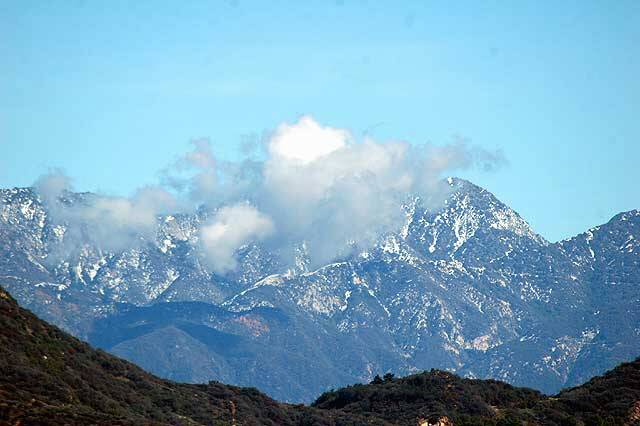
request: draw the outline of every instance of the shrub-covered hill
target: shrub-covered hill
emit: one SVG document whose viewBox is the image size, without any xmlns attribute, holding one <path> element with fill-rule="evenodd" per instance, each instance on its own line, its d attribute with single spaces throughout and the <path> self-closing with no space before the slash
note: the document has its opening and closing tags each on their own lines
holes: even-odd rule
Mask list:
<svg viewBox="0 0 640 426">
<path fill-rule="evenodd" d="M 402 420 L 404 424 L 410 424 L 416 417 L 428 419 L 446 416 L 456 424 L 475 418 L 493 418 L 500 414 L 508 414 L 519 419 L 526 419 L 525 413 L 547 398 L 539 392 L 525 388 L 517 388 L 502 382 L 491 380 L 479 380 L 463 379 L 453 374 L 438 370 L 432 371 L 397 379 L 388 375 L 383 379 L 376 378 L 373 382 L 367 385 L 356 385 L 325 393 L 314 402 L 315 407 L 325 409 L 340 409 L 351 413 L 398 421 Z"/>
<path fill-rule="evenodd" d="M 0 287 L 0 424 L 24 425 L 284 425 L 310 426 L 401 425 L 414 426 L 423 420 L 435 422 L 447 416 L 449 425 L 587 425 L 591 426 L 640 424 L 640 359 L 625 364 L 581 386 L 564 391 L 551 398 L 533 390 L 515 387 L 499 381 L 463 379 L 455 375 L 437 370 L 397 379 L 389 375 L 365 385 L 356 385 L 323 394 L 311 407 L 278 403 L 253 388 L 241 388 L 213 382 L 201 385 L 176 383 L 153 376 L 133 364 L 98 350 L 39 319 L 27 310 L 20 308 L 12 297 Z"/>
<path fill-rule="evenodd" d="M 554 407 L 574 414 L 578 417 L 584 419 L 604 419 L 611 418 L 618 419 L 625 418 L 628 423 L 640 424 L 640 357 L 634 361 L 622 364 L 601 376 L 594 377 L 583 385 L 562 391 L 555 398 L 550 398 L 549 403 Z"/>
<path fill-rule="evenodd" d="M 382 379 L 378 377 L 370 384 L 352 386 L 324 393 L 312 405 L 317 408 L 338 410 L 372 419 L 376 419 L 404 425 L 416 425 L 416 417 L 434 422 L 445 417 L 455 425 L 506 425 L 529 424 L 570 426 L 575 425 L 600 426 L 609 425 L 640 425 L 640 357 L 633 362 L 625 363 L 581 386 L 565 390 L 550 398 L 535 390 L 514 387 L 501 381 L 464 379 L 450 373 L 435 370 L 397 379 L 388 374 Z"/>
</svg>

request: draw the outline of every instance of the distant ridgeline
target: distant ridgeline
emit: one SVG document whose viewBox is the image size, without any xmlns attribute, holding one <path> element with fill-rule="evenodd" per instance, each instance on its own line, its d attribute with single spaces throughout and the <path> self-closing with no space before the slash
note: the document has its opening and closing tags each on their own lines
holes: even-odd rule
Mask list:
<svg viewBox="0 0 640 426">
<path fill-rule="evenodd" d="M 0 283 L 25 307 L 68 332 L 161 377 L 180 382 L 205 383 L 211 380 L 256 388 L 281 401 L 310 403 L 325 390 L 371 381 L 376 373 L 404 376 L 435 368 L 471 378 L 493 378 L 551 394 L 581 383 L 640 355 L 640 209 L 618 214 L 608 222 L 565 241 L 550 243 L 534 232 L 519 215 L 486 190 L 461 179 L 449 179 L 451 192 L 443 206 L 428 211 L 415 196 L 407 198 L 396 232 L 383 235 L 374 245 L 328 264 L 315 266 L 302 240 L 282 249 L 296 258 L 288 264 L 274 247 L 250 243 L 235 252 L 237 269 L 223 275 L 212 272 L 197 253 L 199 231 L 207 221 L 207 212 L 159 216 L 157 231 L 137 237 L 135 247 L 117 250 L 98 245 L 95 234 L 81 245 L 76 242 L 81 230 L 59 221 L 31 188 L 0 190 Z M 64 202 L 70 206 L 89 202 L 93 194 L 67 193 Z"/>
<path fill-rule="evenodd" d="M 434 370 L 398 379 L 389 374 L 366 385 L 356 385 L 322 394 L 311 407 L 278 403 L 252 388 L 241 388 L 213 382 L 201 385 L 177 383 L 155 377 L 133 364 L 91 347 L 21 308 L 5 290 L 0 287 L 0 424 L 15 425 L 268 425 L 382 425 L 487 425 L 609 425 L 640 424 L 640 360 L 623 364 L 602 376 L 594 378 L 582 386 L 566 390 L 550 398 L 534 390 L 514 387 L 501 381 L 463 379 L 450 373 Z"/>
</svg>

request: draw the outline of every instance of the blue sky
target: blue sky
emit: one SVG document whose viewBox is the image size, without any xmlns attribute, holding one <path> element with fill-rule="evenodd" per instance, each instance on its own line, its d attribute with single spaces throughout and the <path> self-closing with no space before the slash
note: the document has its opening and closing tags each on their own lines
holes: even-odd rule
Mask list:
<svg viewBox="0 0 640 426">
<path fill-rule="evenodd" d="M 62 167 L 80 189 L 127 195 L 141 185 L 158 182 L 158 171 L 184 153 L 191 138 L 210 137 L 216 153 L 224 158 L 238 158 L 238 143 L 309 113 L 324 125 L 349 129 L 356 135 L 368 134 L 378 139 L 397 138 L 416 143 L 446 144 L 460 137 L 486 149 L 501 149 L 510 165 L 491 173 L 471 171 L 462 175 L 490 190 L 529 221 L 535 230 L 554 242 L 606 221 L 619 211 L 640 207 L 640 1 L 491 2 L 393 2 L 339 1 L 335 2 L 161 1 L 0 1 L 0 187 L 27 186 L 52 167 Z"/>
</svg>

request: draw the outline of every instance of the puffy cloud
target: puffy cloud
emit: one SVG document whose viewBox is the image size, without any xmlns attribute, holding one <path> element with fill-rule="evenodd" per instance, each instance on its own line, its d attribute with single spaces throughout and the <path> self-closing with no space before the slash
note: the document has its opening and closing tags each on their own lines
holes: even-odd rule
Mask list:
<svg viewBox="0 0 640 426">
<path fill-rule="evenodd" d="M 248 158 L 238 162 L 221 161 L 215 158 L 210 142 L 207 138 L 189 142 L 194 147 L 169 166 L 162 169 L 161 173 L 163 185 L 187 198 L 183 204 L 183 208 L 192 210 L 203 204 L 207 205 L 211 210 L 244 198 L 255 188 L 260 180 L 262 162 Z"/>
<path fill-rule="evenodd" d="M 369 138 L 355 143 L 347 131 L 323 127 L 306 115 L 294 124 L 281 125 L 266 145 L 270 155 L 264 163 L 259 189 L 253 197 L 259 207 L 273 219 L 279 232 L 277 239 L 284 247 L 304 241 L 313 265 L 317 266 L 347 253 L 354 246 L 366 250 L 385 233 L 398 231 L 404 225 L 405 217 L 403 205 L 412 196 L 418 196 L 423 205 L 434 207 L 440 204 L 451 190 L 443 181 L 443 174 L 475 165 L 484 151 L 471 147 L 464 140 L 445 146 L 424 145 L 416 147 L 402 141 L 389 141 L 381 143 Z M 297 149 L 303 150 L 311 140 L 309 156 L 298 153 Z M 481 158 L 487 162 L 488 154 Z"/>
<path fill-rule="evenodd" d="M 214 271 L 222 273 L 235 269 L 236 263 L 234 256 L 235 251 L 244 244 L 254 241 L 261 240 L 271 235 L 274 231 L 274 225 L 270 218 L 266 216 L 250 205 L 245 203 L 240 203 L 223 207 L 218 210 L 210 221 L 201 227 L 199 235 L 201 245 L 204 250 L 205 258 Z"/>
<path fill-rule="evenodd" d="M 215 169 L 216 161 L 211 149 L 209 140 L 205 139 L 192 140 L 191 143 L 194 147 L 192 151 L 187 153 L 178 163 L 177 165 L 185 168 L 194 167 L 204 170 L 211 170 Z"/>
<path fill-rule="evenodd" d="M 382 234 L 402 225 L 402 206 L 414 182 L 414 177 L 406 168 L 408 145 L 400 142 L 380 144 L 367 140 L 360 144 L 345 145 L 340 149 L 306 164 L 292 163 L 275 156 L 266 161 L 264 170 L 262 191 L 258 199 L 262 208 L 273 217 L 282 235 L 282 241 L 286 244 L 304 241 L 314 264 L 321 264 L 343 253 L 352 243 L 366 249 Z"/>
<path fill-rule="evenodd" d="M 140 245 L 141 237 L 149 239 L 154 237 L 157 229 L 157 215 L 174 211 L 178 207 L 174 197 L 162 187 L 150 186 L 141 188 L 131 197 L 116 197 L 85 193 L 72 202 L 68 198 L 72 196 L 70 180 L 62 172 L 56 171 L 41 177 L 34 185 L 34 189 L 48 208 L 49 214 L 54 221 L 66 225 L 66 231 L 64 236 L 62 253 L 56 253 L 56 257 L 63 256 L 73 256 L 79 252 L 84 244 L 90 244 L 104 250 L 122 250 Z"/>
<path fill-rule="evenodd" d="M 193 148 L 182 156 L 170 166 L 162 170 L 163 183 L 174 190 L 180 192 L 187 192 L 190 199 L 194 202 L 201 202 L 209 197 L 216 192 L 219 184 L 218 175 L 218 164 L 212 151 L 209 139 L 198 139 L 190 142 Z"/>
<path fill-rule="evenodd" d="M 71 179 L 65 175 L 63 171 L 59 169 L 55 169 L 37 179 L 33 186 L 35 190 L 45 202 L 57 202 L 59 197 L 66 191 L 71 189 Z"/>
<path fill-rule="evenodd" d="M 234 253 L 242 245 L 261 240 L 283 255 L 285 262 L 293 249 L 304 242 L 314 267 L 348 253 L 352 248 L 367 249 L 386 233 L 398 231 L 405 222 L 403 204 L 412 196 L 417 196 L 426 207 L 437 207 L 451 189 L 441 178 L 458 170 L 473 167 L 490 170 L 505 163 L 501 153 L 486 151 L 460 140 L 445 146 L 425 145 L 417 146 L 401 141 L 376 141 L 368 137 L 356 142 L 349 131 L 320 125 L 310 116 L 303 116 L 296 123 L 282 123 L 265 139 L 263 159 L 250 158 L 237 162 L 221 161 L 215 158 L 209 140 L 192 141 L 192 149 L 164 170 L 164 183 L 171 191 L 158 187 L 148 187 L 127 198 L 94 195 L 71 205 L 60 202 L 59 197 L 69 186 L 68 178 L 58 172 L 42 177 L 35 185 L 42 197 L 53 206 L 55 214 L 68 223 L 76 240 L 90 242 L 105 249 L 118 250 L 140 243 L 140 237 L 152 237 L 156 226 L 156 216 L 179 207 L 189 211 L 205 204 L 214 217 L 201 227 L 199 247 L 206 262 L 215 272 L 224 273 L 235 268 Z M 89 236 L 80 231 L 91 228 Z"/>
<path fill-rule="evenodd" d="M 269 154 L 273 157 L 282 160 L 300 163 L 304 165 L 329 154 L 344 147 L 350 138 L 349 132 L 345 130 L 320 126 L 312 117 L 307 115 L 300 118 L 296 124 L 292 125 L 285 123 L 278 126 L 269 142 L 268 147 Z"/>
</svg>

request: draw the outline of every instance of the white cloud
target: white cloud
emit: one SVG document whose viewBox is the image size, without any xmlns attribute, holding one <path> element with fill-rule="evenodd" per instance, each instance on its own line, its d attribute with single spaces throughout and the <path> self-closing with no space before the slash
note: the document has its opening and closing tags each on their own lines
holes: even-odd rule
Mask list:
<svg viewBox="0 0 640 426">
<path fill-rule="evenodd" d="M 63 171 L 59 169 L 55 169 L 39 177 L 33 185 L 34 189 L 45 202 L 58 202 L 58 199 L 64 192 L 72 189 L 71 181 L 70 178 L 65 175 Z"/>
<path fill-rule="evenodd" d="M 346 146 L 347 142 L 351 139 L 350 133 L 345 130 L 321 126 L 310 116 L 307 115 L 300 118 L 298 122 L 292 125 L 285 123 L 278 126 L 268 144 L 268 148 L 269 154 L 273 157 L 299 163 L 304 165 L 329 154 Z"/>
<path fill-rule="evenodd" d="M 465 149 L 439 149 L 428 147 L 415 148 L 405 142 L 395 141 L 380 143 L 368 138 L 359 143 L 352 143 L 307 163 L 291 162 L 278 156 L 272 156 L 265 162 L 261 192 L 257 199 L 261 208 L 272 217 L 280 233 L 279 237 L 283 244 L 305 242 L 313 264 L 320 265 L 346 253 L 352 243 L 363 249 L 369 248 L 383 234 L 400 230 L 404 223 L 403 204 L 411 194 L 420 195 L 424 203 L 434 204 L 444 199 L 450 188 L 442 182 L 441 175 L 445 170 L 466 165 L 469 160 Z"/>
<path fill-rule="evenodd" d="M 201 227 L 200 232 L 200 243 L 204 250 L 206 260 L 215 272 L 222 273 L 235 269 L 236 262 L 233 256 L 236 250 L 244 244 L 254 241 L 261 240 L 271 235 L 274 231 L 274 226 L 272 220 L 247 203 L 240 203 L 224 207 L 217 211 L 211 221 Z"/>
<path fill-rule="evenodd" d="M 56 255 L 71 256 L 79 253 L 86 243 L 105 250 L 119 251 L 139 245 L 142 236 L 152 240 L 157 229 L 157 215 L 175 211 L 177 204 L 172 194 L 160 187 L 150 186 L 139 189 L 132 197 L 116 197 L 93 194 L 88 194 L 72 203 L 65 202 L 60 198 L 72 189 L 69 178 L 59 171 L 42 176 L 34 185 L 36 192 L 47 206 L 51 218 L 55 221 L 66 225 L 67 229 L 62 244 L 62 252 Z"/>
<path fill-rule="evenodd" d="M 450 188 L 441 179 L 456 170 L 476 166 L 489 170 L 505 161 L 500 153 L 489 152 L 460 141 L 444 146 L 425 145 L 416 146 L 400 141 L 379 142 L 369 138 L 356 142 L 347 130 L 321 126 L 310 116 L 303 116 L 295 124 L 280 124 L 266 142 L 263 161 L 248 158 L 239 162 L 224 162 L 216 159 L 207 140 L 192 141 L 193 148 L 165 170 L 165 179 L 172 192 L 160 187 L 148 187 L 127 198 L 95 195 L 83 203 L 70 206 L 59 202 L 58 197 L 69 185 L 68 179 L 58 172 L 44 177 L 35 184 L 39 192 L 54 208 L 56 216 L 69 223 L 77 240 L 91 243 L 110 250 L 120 250 L 140 243 L 140 237 L 153 238 L 156 227 L 156 216 L 179 207 L 173 193 L 182 198 L 181 208 L 192 211 L 202 203 L 215 212 L 213 219 L 201 227 L 199 247 L 212 270 L 222 273 L 235 269 L 234 253 L 241 245 L 269 239 L 269 246 L 285 254 L 304 241 L 314 267 L 345 254 L 354 245 L 367 250 L 385 233 L 398 231 L 404 224 L 403 204 L 410 195 L 418 195 L 425 206 L 434 207 L 446 197 Z M 89 234 L 80 232 L 83 226 L 93 230 Z"/>
</svg>

